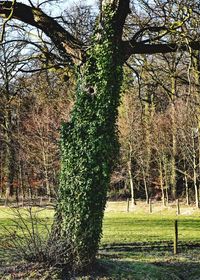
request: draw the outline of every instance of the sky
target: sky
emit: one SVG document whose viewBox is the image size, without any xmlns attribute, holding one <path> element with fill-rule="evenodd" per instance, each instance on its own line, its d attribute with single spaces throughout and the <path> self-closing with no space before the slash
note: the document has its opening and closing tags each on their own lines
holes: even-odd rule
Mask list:
<svg viewBox="0 0 200 280">
<path fill-rule="evenodd" d="M 79 4 L 83 4 L 90 5 L 95 8 L 97 0 L 61 0 L 57 2 L 59 3 L 57 5 L 56 3 L 51 6 L 49 6 L 51 11 L 51 14 L 54 15 L 60 15 L 63 10 L 72 6 L 79 3 Z M 34 4 L 39 2 L 40 3 L 44 2 L 44 0 L 32 0 Z M 22 2 L 21 1 L 28 4 L 29 6 L 28 0 L 16 0 L 20 2 Z M 42 8 L 46 6 L 41 6 Z M 46 11 L 47 11 L 47 9 L 43 9 Z"/>
<path fill-rule="evenodd" d="M 95 6 L 96 0 L 81 0 L 83 1 L 79 0 L 63 0 L 59 2 L 63 2 L 64 7 L 65 6 L 69 6 L 72 5 L 76 3 L 84 3 L 84 2 L 89 5 Z M 29 1 L 27 0 L 17 0 L 17 2 L 21 2 L 26 4 L 29 5 Z M 39 0 L 33 0 L 31 1 L 35 4 L 40 3 L 45 1 L 41 0 L 43 1 Z"/>
<path fill-rule="evenodd" d="M 94 5 L 96 1 L 94 0 L 85 0 L 85 2 L 89 5 Z M 77 1 L 74 0 L 70 0 L 67 2 L 71 2 L 72 3 Z M 80 2 L 80 1 L 79 0 L 79 2 Z M 82 1 L 81 0 L 81 2 L 82 2 Z"/>
</svg>

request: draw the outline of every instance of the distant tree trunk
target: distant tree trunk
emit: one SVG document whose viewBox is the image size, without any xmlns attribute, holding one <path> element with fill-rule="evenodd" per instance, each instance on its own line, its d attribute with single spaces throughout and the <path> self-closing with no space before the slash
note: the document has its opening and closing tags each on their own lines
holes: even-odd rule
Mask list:
<svg viewBox="0 0 200 280">
<path fill-rule="evenodd" d="M 14 184 L 15 172 L 16 168 L 15 167 L 16 161 L 14 144 L 12 138 L 12 133 L 11 116 L 10 111 L 7 111 L 5 117 L 4 115 L 5 125 L 5 129 L 4 136 L 6 145 L 5 146 L 5 167 L 6 187 L 6 205 L 10 196 L 11 198 L 14 194 Z"/>
<path fill-rule="evenodd" d="M 143 169 L 143 180 L 145 193 L 146 201 L 147 204 L 149 204 L 149 195 L 147 182 L 146 177 L 145 171 Z"/>
<path fill-rule="evenodd" d="M 44 171 L 45 177 L 45 181 L 46 193 L 49 198 L 51 197 L 51 188 L 49 179 L 48 164 L 48 155 L 47 153 L 49 152 L 45 151 L 45 150 L 44 146 L 42 149 L 43 161 Z"/>
<path fill-rule="evenodd" d="M 189 205 L 190 204 L 189 195 L 189 191 L 188 180 L 186 170 L 186 161 L 184 157 L 184 177 L 185 187 L 186 201 L 186 205 Z"/>
<path fill-rule="evenodd" d="M 189 205 L 190 204 L 189 197 L 189 192 L 188 181 L 186 173 L 184 176 L 185 184 L 186 198 L 186 205 Z"/>
<path fill-rule="evenodd" d="M 128 167 L 129 179 L 131 191 L 131 200 L 132 206 L 136 205 L 135 196 L 135 192 L 133 180 L 132 169 L 132 165 L 131 158 L 128 162 Z"/>
<path fill-rule="evenodd" d="M 18 169 L 19 175 L 18 174 L 19 178 L 19 183 L 20 193 L 21 193 L 23 200 L 25 197 L 25 189 L 23 179 L 23 168 L 22 163 L 23 162 L 19 161 L 19 167 L 18 165 L 19 171 Z"/>
<path fill-rule="evenodd" d="M 171 82 L 171 86 L 172 104 L 172 115 L 171 113 L 172 121 L 172 149 L 171 166 L 171 183 L 172 197 L 174 201 L 176 198 L 176 153 L 177 149 L 176 134 L 175 112 L 175 107 L 174 103 L 176 90 L 176 80 L 173 74 L 172 73 Z"/>
<path fill-rule="evenodd" d="M 47 195 L 50 201 L 52 193 L 51 188 L 50 180 L 49 175 L 49 139 L 47 138 L 46 142 L 42 141 L 43 146 L 42 150 L 43 156 L 43 161 L 45 177 L 46 191 Z M 48 136 L 49 133 L 49 124 L 47 121 L 46 126 L 46 128 L 45 129 Z M 47 115 L 49 120 L 49 110 L 47 107 L 46 112 Z"/>
<path fill-rule="evenodd" d="M 192 155 L 193 159 L 193 180 L 195 195 L 195 203 L 197 208 L 199 208 L 200 207 L 199 202 L 199 189 L 197 177 L 197 171 L 198 167 L 197 162 L 197 157 L 196 144 L 195 142 L 196 140 L 194 132 L 193 133 L 192 135 L 193 147 Z"/>
<path fill-rule="evenodd" d="M 162 197 L 162 201 L 164 207 L 166 204 L 165 198 L 164 185 L 163 174 L 163 170 L 162 161 L 159 162 L 159 166 L 160 180 L 161 187 Z"/>
<path fill-rule="evenodd" d="M 197 183 L 197 179 L 195 170 L 194 169 L 193 178 L 194 182 L 193 185 L 194 183 L 195 195 L 195 203 L 197 208 L 199 208 L 199 192 Z"/>
<path fill-rule="evenodd" d="M 163 160 L 164 164 L 164 168 L 165 184 L 165 190 L 166 202 L 168 205 L 169 201 L 169 192 L 168 194 L 169 189 L 169 185 L 168 181 L 169 183 L 168 176 L 168 166 L 166 157 L 165 156 Z"/>
<path fill-rule="evenodd" d="M 1 173 L 0 178 L 0 197 L 4 196 L 3 195 L 3 151 L 1 151 L 1 162 L 0 171 Z"/>
<path fill-rule="evenodd" d="M 197 179 L 200 174 L 200 116 L 199 118 L 200 111 L 198 106 L 198 115 L 197 132 L 195 136 L 194 130 L 192 135 L 193 139 L 193 173 L 194 183 L 195 195 L 195 199 L 196 207 L 200 209 L 199 196 L 200 198 L 199 180 Z M 196 98 L 198 103 L 200 100 L 199 96 L 200 92 L 200 53 L 197 49 L 197 51 L 192 51 L 192 57 L 191 57 L 193 68 L 193 74 L 195 78 L 196 90 L 197 94 L 196 92 L 197 97 Z"/>
<path fill-rule="evenodd" d="M 149 171 L 150 171 L 149 169 L 151 157 L 151 153 L 150 138 L 150 133 L 149 122 L 150 116 L 149 105 L 147 104 L 145 104 L 145 109 L 143 119 L 143 125 L 144 131 L 143 131 L 145 139 L 144 140 L 144 146 L 145 144 L 144 152 L 146 152 L 142 155 L 141 162 L 142 173 L 144 186 L 146 201 L 146 203 L 149 204 L 149 192 L 148 187 Z"/>
<path fill-rule="evenodd" d="M 151 125 L 155 110 L 155 107 L 152 98 L 152 93 L 148 91 L 147 90 L 146 96 L 146 100 L 147 98 L 148 102 L 145 102 L 144 106 L 143 119 L 142 118 L 143 124 L 144 146 L 144 150 L 146 152 L 143 154 L 142 165 L 143 181 L 145 190 L 146 202 L 148 205 L 149 203 L 149 191 L 148 187 L 150 175 L 150 166 L 152 153 L 151 142 Z M 146 78 L 146 69 L 144 74 L 143 75 L 145 80 Z"/>
</svg>

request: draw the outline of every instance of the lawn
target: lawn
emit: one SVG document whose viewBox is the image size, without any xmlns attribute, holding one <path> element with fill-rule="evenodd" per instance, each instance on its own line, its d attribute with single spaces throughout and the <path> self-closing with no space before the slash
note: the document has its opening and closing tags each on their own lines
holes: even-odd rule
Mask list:
<svg viewBox="0 0 200 280">
<path fill-rule="evenodd" d="M 169 207 L 162 207 L 159 203 L 153 207 L 153 213 L 149 213 L 147 205 L 141 202 L 136 206 L 134 206 L 127 214 L 125 202 L 110 202 L 106 209 L 104 222 L 102 243 L 122 243 L 143 242 L 172 241 L 174 237 L 174 219 L 178 220 L 179 240 L 183 242 L 200 242 L 200 210 L 197 210 L 191 206 L 190 207 L 182 206 L 180 215 L 176 215 L 176 209 L 173 204 Z"/>
<path fill-rule="evenodd" d="M 149 213 L 148 206 L 141 202 L 131 208 L 127 213 L 127 207 L 125 202 L 110 202 L 106 209 L 103 227 L 103 234 L 99 254 L 99 266 L 92 276 L 78 277 L 75 279 L 153 279 L 187 279 L 195 280 L 200 279 L 200 256 L 198 247 L 195 248 L 187 247 L 187 244 L 196 243 L 196 247 L 200 242 L 200 211 L 192 207 L 181 206 L 181 215 L 176 216 L 176 209 L 173 204 L 169 207 L 163 207 L 158 204 L 153 205 L 153 213 Z M 13 229 L 13 209 L 2 207 L 0 210 L 0 235 L 2 241 L 5 235 L 5 228 Z M 46 223 L 50 224 L 53 217 L 53 210 L 47 210 L 35 209 L 33 213 L 37 212 L 42 224 Z M 179 239 L 179 251 L 178 255 L 173 255 L 172 243 L 174 235 L 174 220 L 178 219 Z M 28 276 L 25 275 L 21 278 L 17 278 L 16 274 L 13 278 L 0 278 L 0 279 L 42 279 L 38 271 Z M 5 268 L 5 263 L 9 263 L 9 256 L 2 255 L 0 250 L 0 259 Z M 22 217 L 29 219 L 25 210 L 21 210 Z M 0 265 L 0 275 L 3 274 L 3 265 Z M 61 279 L 61 276 L 56 276 L 49 279 Z M 43 232 L 41 224 L 38 229 Z M 1 277 L 9 277 L 5 275 Z M 17 216 L 14 220 L 17 221 Z"/>
</svg>

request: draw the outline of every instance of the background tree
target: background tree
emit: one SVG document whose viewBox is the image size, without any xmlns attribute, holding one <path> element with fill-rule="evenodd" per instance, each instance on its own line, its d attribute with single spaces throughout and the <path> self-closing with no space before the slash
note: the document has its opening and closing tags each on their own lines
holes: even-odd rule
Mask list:
<svg viewBox="0 0 200 280">
<path fill-rule="evenodd" d="M 3 171 L 2 177 L 4 178 L 6 191 L 6 202 L 9 197 L 14 195 L 14 184 L 16 180 L 18 171 L 15 163 L 17 159 L 17 153 L 18 145 L 16 135 L 17 131 L 16 126 L 18 118 L 18 105 L 17 98 L 21 93 L 21 89 L 17 82 L 17 78 L 16 78 L 18 70 L 21 67 L 19 55 L 21 51 L 24 46 L 24 44 L 9 43 L 1 46 L 0 53 L 0 67 L 1 65 L 0 73 L 1 83 L 0 87 L 1 103 L 1 135 L 3 152 L 2 155 L 2 159 L 4 160 Z"/>
</svg>

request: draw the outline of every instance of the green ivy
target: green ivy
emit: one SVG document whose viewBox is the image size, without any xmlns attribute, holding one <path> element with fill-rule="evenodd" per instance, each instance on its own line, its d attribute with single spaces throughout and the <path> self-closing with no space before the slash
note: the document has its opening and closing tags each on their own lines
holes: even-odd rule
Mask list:
<svg viewBox="0 0 200 280">
<path fill-rule="evenodd" d="M 106 202 L 107 189 L 110 179 L 111 169 L 118 151 L 117 129 L 116 124 L 122 78 L 122 61 L 120 57 L 120 52 L 115 41 L 115 36 L 112 26 L 112 20 L 114 13 L 109 6 L 103 8 L 104 18 L 101 28 L 97 27 L 93 39 L 93 44 L 87 53 L 87 61 L 78 73 L 76 99 L 70 122 L 62 125 L 61 150 L 62 158 L 59 197 L 57 208 L 57 216 L 61 217 L 60 224 L 61 222 L 59 235 L 64 236 L 69 244 L 66 254 L 66 258 L 71 258 L 73 267 L 83 268 L 91 264 L 95 259 L 99 244 L 102 232 L 102 223 L 104 210 Z"/>
</svg>

